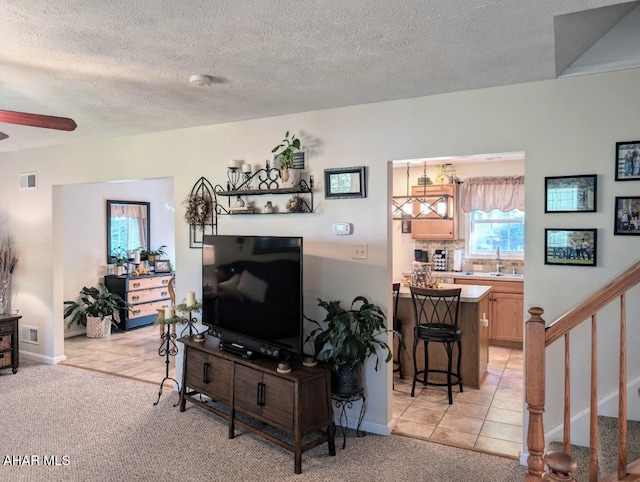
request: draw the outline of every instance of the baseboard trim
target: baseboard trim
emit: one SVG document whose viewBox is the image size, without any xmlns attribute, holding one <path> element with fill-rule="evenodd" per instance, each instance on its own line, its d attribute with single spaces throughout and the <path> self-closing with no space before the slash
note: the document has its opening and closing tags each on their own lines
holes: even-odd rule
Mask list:
<svg viewBox="0 0 640 482">
<path fill-rule="evenodd" d="M 31 352 L 20 349 L 20 357 L 26 359 L 37 362 L 50 365 L 54 365 L 66 360 L 66 356 L 64 355 L 56 357 L 52 357 L 43 355 L 36 353 Z"/>
</svg>

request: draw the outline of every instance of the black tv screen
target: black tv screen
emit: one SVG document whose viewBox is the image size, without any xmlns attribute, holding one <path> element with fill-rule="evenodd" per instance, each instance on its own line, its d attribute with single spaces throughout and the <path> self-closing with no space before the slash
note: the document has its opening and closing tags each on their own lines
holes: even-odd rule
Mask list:
<svg viewBox="0 0 640 482">
<path fill-rule="evenodd" d="M 253 351 L 276 357 L 282 355 L 282 350 L 302 355 L 303 334 L 302 269 L 302 237 L 211 235 L 205 235 L 203 239 L 202 322 L 209 327 L 209 332 L 218 336 L 227 344 L 239 345 Z"/>
</svg>

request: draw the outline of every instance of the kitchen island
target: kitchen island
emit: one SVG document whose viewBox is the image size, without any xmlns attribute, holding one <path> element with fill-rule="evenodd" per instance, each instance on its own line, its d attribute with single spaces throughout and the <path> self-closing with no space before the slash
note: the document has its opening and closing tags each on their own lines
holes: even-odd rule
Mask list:
<svg viewBox="0 0 640 482">
<path fill-rule="evenodd" d="M 487 372 L 489 341 L 489 328 L 483 324 L 483 320 L 488 320 L 489 314 L 489 294 L 491 290 L 491 286 L 445 284 L 440 287 L 448 289 L 461 287 L 460 309 L 458 317 L 458 324 L 463 333 L 462 338 L 462 351 L 461 370 L 463 387 L 480 388 L 483 382 Z M 407 350 L 400 350 L 404 378 L 411 380 L 414 372 L 412 356 L 414 333 L 414 311 L 409 287 L 401 286 L 398 304 L 398 317 L 401 321 L 400 332 Z M 444 346 L 440 343 L 430 343 L 429 348 L 429 360 L 430 368 L 446 369 L 447 358 Z M 417 364 L 420 371 L 424 366 L 424 349 L 421 342 L 417 348 Z"/>
</svg>

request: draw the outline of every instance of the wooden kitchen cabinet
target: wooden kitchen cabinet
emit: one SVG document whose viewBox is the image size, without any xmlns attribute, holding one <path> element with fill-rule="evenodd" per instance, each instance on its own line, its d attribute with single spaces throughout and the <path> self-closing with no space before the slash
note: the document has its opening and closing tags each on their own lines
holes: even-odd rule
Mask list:
<svg viewBox="0 0 640 482">
<path fill-rule="evenodd" d="M 464 278 L 455 278 L 455 284 L 482 285 L 492 286 L 489 307 L 489 344 L 517 348 L 522 348 L 523 338 L 524 316 L 523 287 L 523 282 L 518 281 L 490 280 L 484 280 Z"/>
<path fill-rule="evenodd" d="M 424 198 L 425 202 L 413 201 L 413 212 L 414 216 L 421 216 L 421 219 L 413 219 L 411 222 L 411 234 L 413 239 L 428 240 L 452 240 L 457 239 L 457 227 L 456 198 L 457 184 L 445 184 L 441 185 L 412 186 L 412 196 Z M 438 214 L 438 204 L 443 202 L 447 204 L 449 216 L 443 219 L 441 216 L 443 211 Z"/>
</svg>

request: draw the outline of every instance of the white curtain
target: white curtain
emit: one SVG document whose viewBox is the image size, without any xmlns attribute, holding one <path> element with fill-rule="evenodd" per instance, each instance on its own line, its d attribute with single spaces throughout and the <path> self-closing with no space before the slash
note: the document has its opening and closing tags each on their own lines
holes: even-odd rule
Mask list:
<svg viewBox="0 0 640 482">
<path fill-rule="evenodd" d="M 475 210 L 480 210 L 484 212 L 489 212 L 496 209 L 506 212 L 516 209 L 524 211 L 524 176 L 506 176 L 502 177 L 483 177 L 466 179 L 462 185 L 460 196 L 461 200 L 461 207 L 466 213 Z"/>
<path fill-rule="evenodd" d="M 151 249 L 151 247 L 147 245 L 148 241 L 146 238 L 148 218 L 147 205 L 116 204 L 111 204 L 111 217 L 136 218 L 139 234 L 140 243 L 141 247 Z"/>
</svg>

